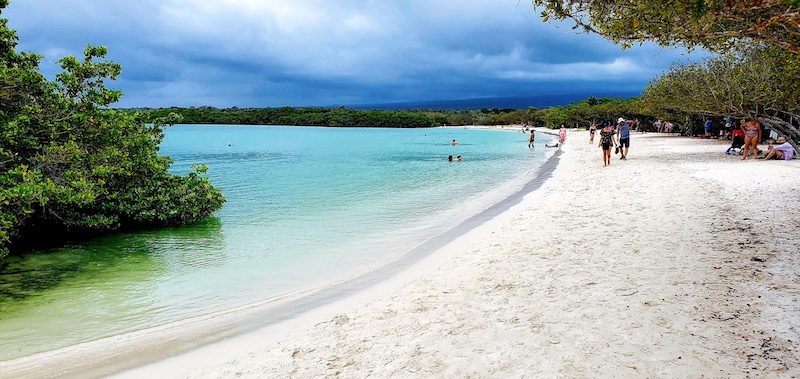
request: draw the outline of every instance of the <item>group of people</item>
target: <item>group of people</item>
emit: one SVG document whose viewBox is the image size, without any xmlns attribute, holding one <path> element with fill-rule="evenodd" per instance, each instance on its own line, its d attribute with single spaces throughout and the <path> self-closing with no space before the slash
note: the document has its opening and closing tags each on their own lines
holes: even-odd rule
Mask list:
<svg viewBox="0 0 800 379">
<path fill-rule="evenodd" d="M 566 129 L 563 123 L 559 132 L 559 141 L 554 144 L 550 145 L 550 144 L 543 145 L 548 148 L 556 148 L 565 142 L 566 136 Z M 535 132 L 531 128 L 529 137 L 528 146 L 529 148 L 533 148 L 535 145 Z"/>
<path fill-rule="evenodd" d="M 759 150 L 758 145 L 762 141 L 763 131 L 762 125 L 755 119 L 750 119 L 738 125 L 728 117 L 726 120 L 726 129 L 731 130 L 732 143 L 730 148 L 725 152 L 730 155 L 737 148 L 741 148 L 742 160 L 746 160 L 750 154 L 751 150 L 754 158 L 758 159 Z M 774 146 L 771 142 L 768 146 L 768 151 L 764 159 L 769 160 L 769 159 L 790 160 L 794 158 L 794 147 L 787 141 L 785 137 L 778 137 Z M 707 126 L 710 121 L 706 121 Z"/>
<path fill-rule="evenodd" d="M 449 162 L 453 162 L 454 160 L 453 155 L 448 155 L 447 160 Z M 450 145 L 453 146 L 457 146 L 458 144 L 457 140 L 453 139 Z M 455 158 L 455 161 L 460 162 L 462 161 L 462 157 L 463 156 L 459 155 Z"/>
<path fill-rule="evenodd" d="M 599 132 L 600 138 L 598 146 L 602 148 L 603 163 L 604 167 L 611 164 L 611 148 L 616 146 L 616 153 L 621 153 L 620 159 L 626 161 L 630 145 L 630 136 L 632 127 L 637 121 L 629 120 L 619 117 L 615 126 L 609 121 L 604 122 Z M 589 129 L 589 143 L 593 145 L 596 133 L 598 135 L 598 123 L 591 123 Z M 563 143 L 566 138 L 566 130 L 562 124 L 559 134 L 559 140 Z M 557 142 L 553 147 L 559 146 Z"/>
<path fill-rule="evenodd" d="M 627 160 L 630 144 L 630 133 L 639 122 L 635 120 L 627 120 L 622 117 L 618 117 L 616 125 L 609 121 L 603 123 L 602 128 L 598 128 L 598 124 L 592 123 L 589 128 L 589 143 L 593 145 L 596 133 L 600 135 L 600 140 L 598 146 L 602 148 L 603 163 L 604 167 L 611 164 L 611 148 L 615 146 L 615 153 L 620 155 L 620 160 Z M 725 153 L 729 153 L 735 147 L 743 146 L 742 151 L 742 160 L 747 159 L 751 150 L 754 157 L 758 158 L 758 145 L 762 138 L 762 125 L 755 119 L 751 119 L 738 125 L 728 117 L 726 123 L 726 128 L 731 129 L 734 143 Z M 780 159 L 789 160 L 794 158 L 795 148 L 783 137 L 778 137 L 775 145 L 769 144 L 768 151 L 764 159 Z M 674 127 L 671 122 L 659 120 L 654 123 L 658 132 L 671 132 Z M 566 141 L 566 127 L 562 124 L 558 134 L 559 140 L 554 144 L 545 144 L 545 147 L 558 147 Z M 535 143 L 535 131 L 531 128 L 527 147 L 533 148 Z M 450 145 L 457 146 L 457 140 L 453 140 Z M 453 161 L 453 156 L 449 155 L 447 161 Z M 460 154 L 455 161 L 462 161 Z M 708 131 L 709 122 L 704 125 Z M 742 141 L 737 146 L 740 137 Z"/>
<path fill-rule="evenodd" d="M 603 163 L 604 167 L 611 164 L 611 148 L 616 146 L 616 152 L 621 154 L 620 159 L 626 161 L 630 145 L 630 140 L 631 126 L 635 122 L 619 117 L 617 123 L 613 129 L 611 122 L 605 122 L 600 132 L 600 141 L 597 145 L 602 148 Z M 594 137 L 597 132 L 597 125 L 593 123 L 589 127 L 590 137 L 590 144 L 594 143 Z"/>
<path fill-rule="evenodd" d="M 654 126 L 657 132 L 662 133 L 660 132 L 672 133 L 674 128 L 674 124 L 672 122 L 665 120 L 664 120 L 659 119 L 654 122 Z"/>
</svg>

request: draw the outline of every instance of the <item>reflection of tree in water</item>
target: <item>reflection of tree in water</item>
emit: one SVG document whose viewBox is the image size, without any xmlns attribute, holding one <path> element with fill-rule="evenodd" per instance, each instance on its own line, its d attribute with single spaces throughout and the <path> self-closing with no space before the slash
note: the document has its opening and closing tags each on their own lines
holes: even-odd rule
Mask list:
<svg viewBox="0 0 800 379">
<path fill-rule="evenodd" d="M 130 283 L 134 281 L 140 285 L 162 274 L 175 259 L 186 267 L 206 267 L 223 262 L 221 224 L 219 218 L 211 217 L 194 224 L 161 229 L 118 234 L 94 239 L 86 242 L 72 243 L 61 247 L 28 252 L 24 254 L 8 256 L 0 261 L 0 313 L 12 303 L 32 298 L 67 282 L 79 287 L 84 286 L 88 283 L 113 283 L 121 280 Z"/>
<path fill-rule="evenodd" d="M 0 345 L 0 361 L 64 347 L 175 321 L 186 315 L 166 306 L 173 300 L 161 294 L 163 282 L 182 277 L 183 271 L 176 269 L 175 261 L 191 261 L 194 253 L 199 261 L 209 261 L 212 254 L 220 255 L 222 244 L 220 219 L 211 218 L 192 225 L 119 234 L 68 245 L 55 249 L 40 250 L 19 256 L 7 257 L 0 264 L 0 340 L 18 340 L 26 343 Z M 174 290 L 165 295 L 175 295 Z"/>
<path fill-rule="evenodd" d="M 177 274 L 198 269 L 222 266 L 227 258 L 223 248 L 224 238 L 221 232 L 221 220 L 215 217 L 206 219 L 192 225 L 157 231 L 153 237 L 147 240 L 148 248 L 154 261 L 158 261 L 166 265 L 171 274 Z"/>
</svg>

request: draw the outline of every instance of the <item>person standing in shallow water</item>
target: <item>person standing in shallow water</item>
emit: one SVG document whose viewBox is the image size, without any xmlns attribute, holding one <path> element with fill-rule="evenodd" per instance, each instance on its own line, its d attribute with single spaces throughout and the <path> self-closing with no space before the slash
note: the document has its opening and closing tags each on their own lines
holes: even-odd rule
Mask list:
<svg viewBox="0 0 800 379">
<path fill-rule="evenodd" d="M 600 142 L 598 146 L 602 147 L 604 167 L 610 165 L 611 159 L 611 148 L 614 144 L 614 140 L 615 132 L 611 128 L 610 124 L 606 124 L 604 128 L 600 132 Z"/>
<path fill-rule="evenodd" d="M 530 134 L 528 147 L 533 149 L 534 145 L 535 134 L 533 129 L 531 129 Z"/>
</svg>

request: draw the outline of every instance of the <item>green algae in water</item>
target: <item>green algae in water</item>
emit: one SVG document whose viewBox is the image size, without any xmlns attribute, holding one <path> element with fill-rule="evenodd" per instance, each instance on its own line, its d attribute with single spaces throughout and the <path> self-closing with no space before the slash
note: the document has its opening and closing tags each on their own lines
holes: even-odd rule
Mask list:
<svg viewBox="0 0 800 379">
<path fill-rule="evenodd" d="M 0 361 L 68 346 L 82 342 L 124 333 L 180 319 L 180 313 L 161 313 L 159 303 L 169 300 L 158 298 L 158 281 L 174 260 L 183 261 L 190 259 L 185 252 L 185 246 L 191 245 L 198 257 L 220 254 L 220 219 L 210 218 L 196 224 L 181 227 L 122 234 L 23 255 L 6 257 L 0 268 L 0 340 L 13 342 L 0 346 Z"/>
</svg>

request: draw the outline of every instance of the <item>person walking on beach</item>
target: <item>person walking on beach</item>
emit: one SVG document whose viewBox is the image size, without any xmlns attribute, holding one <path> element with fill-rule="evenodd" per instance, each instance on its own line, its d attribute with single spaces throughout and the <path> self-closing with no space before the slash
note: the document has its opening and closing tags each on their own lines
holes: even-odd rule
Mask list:
<svg viewBox="0 0 800 379">
<path fill-rule="evenodd" d="M 626 121 L 624 118 L 620 117 L 618 120 L 618 126 L 617 130 L 618 138 L 618 142 L 620 149 L 621 160 L 626 160 L 630 143 L 630 121 Z"/>
<path fill-rule="evenodd" d="M 590 144 L 593 144 L 594 137 L 596 132 L 596 124 L 593 122 L 590 126 L 589 130 L 590 136 Z"/>
<path fill-rule="evenodd" d="M 533 149 L 534 145 L 535 134 L 533 129 L 531 129 L 530 134 L 528 147 Z"/>
<path fill-rule="evenodd" d="M 559 133 L 560 143 L 564 143 L 566 138 L 566 129 L 564 124 L 561 124 L 561 127 Z"/>
<path fill-rule="evenodd" d="M 746 160 L 749 150 L 752 149 L 754 157 L 758 158 L 758 144 L 761 140 L 762 136 L 762 128 L 760 123 L 754 118 L 748 121 L 741 124 L 740 127 L 745 133 L 745 142 L 743 150 L 743 155 L 742 160 Z"/>
<path fill-rule="evenodd" d="M 603 159 L 604 167 L 610 165 L 611 159 L 611 148 L 614 144 L 614 138 L 615 134 L 608 122 L 600 132 L 600 142 L 598 146 L 602 147 Z"/>
</svg>

